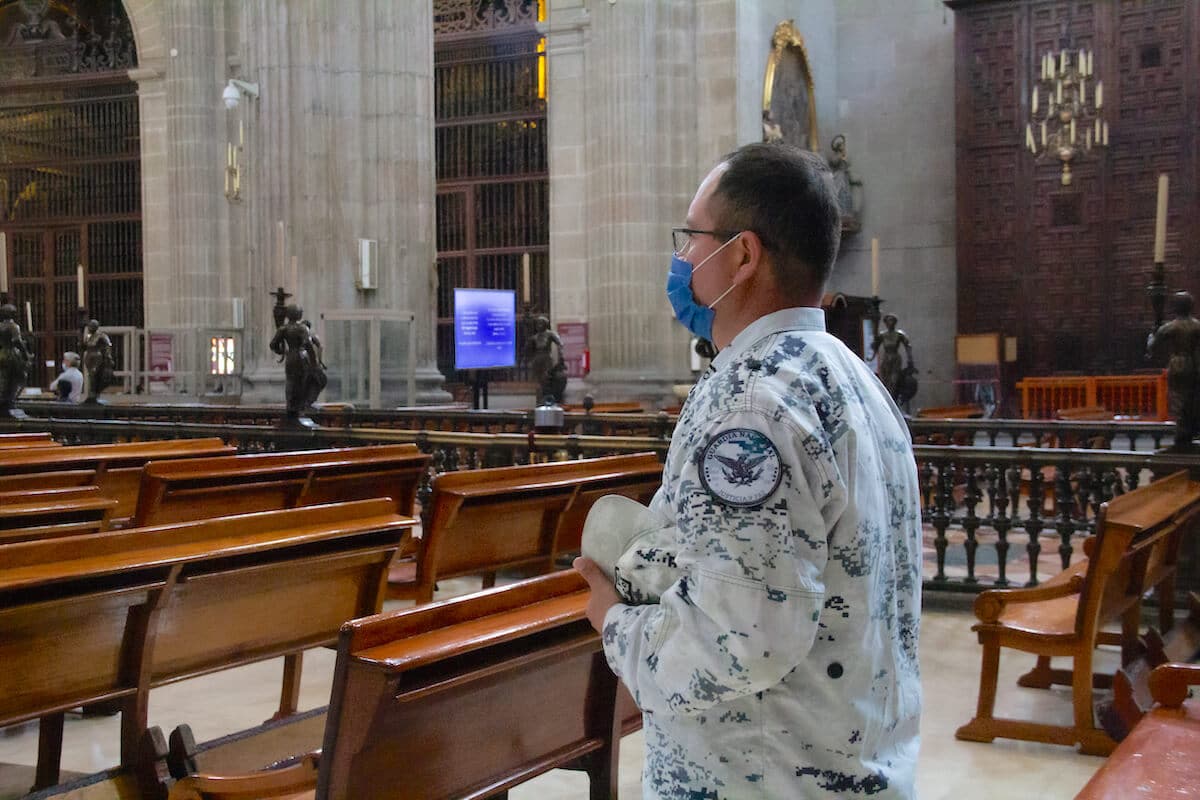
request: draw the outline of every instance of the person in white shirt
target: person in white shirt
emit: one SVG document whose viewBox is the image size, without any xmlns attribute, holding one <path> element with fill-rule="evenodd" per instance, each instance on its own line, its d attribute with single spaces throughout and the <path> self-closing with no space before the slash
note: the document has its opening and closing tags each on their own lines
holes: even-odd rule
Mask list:
<svg viewBox="0 0 1200 800">
<path fill-rule="evenodd" d="M 643 710 L 646 749 L 643 791 L 645 798 L 913 798 L 921 699 L 918 660 L 921 548 L 918 483 L 909 433 L 896 404 L 864 363 L 826 330 L 820 301 L 840 243 L 840 214 L 827 167 L 812 153 L 777 143 L 757 143 L 736 150 L 707 175 L 690 206 L 685 228 L 676 229 L 667 291 L 677 319 L 720 351 L 683 405 L 668 453 L 661 487 L 647 511 L 664 525 L 638 523 L 651 534 L 633 536 L 621 561 L 616 588 L 597 563 L 583 556 L 575 564 L 591 585 L 588 618 L 602 635 L 606 658 Z"/>
<path fill-rule="evenodd" d="M 83 398 L 83 375 L 79 368 L 81 356 L 68 350 L 63 356 L 61 367 L 62 371 L 50 385 L 50 390 L 55 393 L 57 399 L 77 403 L 81 402 Z"/>
</svg>

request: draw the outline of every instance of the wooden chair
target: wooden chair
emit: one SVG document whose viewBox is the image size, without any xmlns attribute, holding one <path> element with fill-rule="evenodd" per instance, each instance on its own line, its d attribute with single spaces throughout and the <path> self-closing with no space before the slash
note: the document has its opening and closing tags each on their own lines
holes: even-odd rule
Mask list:
<svg viewBox="0 0 1200 800">
<path fill-rule="evenodd" d="M 412 516 L 417 488 L 431 458 L 411 443 L 283 453 L 236 455 L 148 463 L 143 472 L 131 524 L 139 526 L 200 519 L 231 509 L 239 513 L 290 508 L 339 501 L 392 497 L 398 513 Z"/>
<path fill-rule="evenodd" d="M 314 797 L 324 800 L 370 800 L 444 797 L 504 797 L 508 789 L 556 767 L 573 766 L 588 771 L 591 799 L 615 798 L 621 719 L 617 702 L 617 680 L 608 668 L 599 638 L 586 620 L 587 585 L 577 573 L 564 571 L 463 597 L 354 621 L 342 627 L 322 753 L 280 772 L 222 778 L 201 775 L 183 778 L 171 788 L 171 800 L 231 800 L 235 798 Z M 297 794 L 296 787 L 307 784 L 310 793 Z"/>
<path fill-rule="evenodd" d="M 383 499 L 217 518 L 202 521 L 4 545 L 0 573 L 0 727 L 41 717 L 37 786 L 57 783 L 64 710 L 98 701 L 118 701 L 122 707 L 121 742 L 122 764 L 133 765 L 145 732 L 150 688 L 174 681 L 331 643 L 344 620 L 376 612 L 381 606 L 386 568 L 414 519 L 396 514 L 392 500 Z"/>
<path fill-rule="evenodd" d="M 1159 666 L 1151 673 L 1149 681 L 1151 695 L 1157 704 L 1133 729 L 1076 797 L 1076 800 L 1124 800 L 1131 798 L 1150 800 L 1169 800 L 1194 796 L 1200 784 L 1200 700 L 1187 700 L 1189 687 L 1200 685 L 1200 665 L 1171 663 Z"/>
<path fill-rule="evenodd" d="M 1179 546 L 1176 538 L 1192 527 L 1200 513 L 1200 484 L 1180 477 L 1147 485 L 1104 504 L 1097 519 L 1097 534 L 1084 543 L 1088 558 L 1082 571 L 1035 588 L 985 591 L 975 601 L 975 613 L 980 621 L 973 627 L 983 648 L 979 698 L 975 717 L 955 733 L 958 739 L 986 742 L 998 737 L 1080 746 L 1081 753 L 1107 755 L 1116 743 L 1093 722 L 1093 653 L 1104 625 L 1119 620 L 1122 627 L 1121 642 L 1136 640 L 1142 597 L 1148 577 L 1160 574 L 1156 565 L 1166 562 L 1163 553 Z M 1036 654 L 1041 660 L 1062 655 L 1074 659 L 1070 674 L 1075 724 L 1067 726 L 993 717 L 1001 647 L 1008 647 Z"/>
<path fill-rule="evenodd" d="M 558 554 L 578 548 L 586 512 L 601 494 L 624 493 L 641 500 L 654 492 L 661 478 L 661 465 L 654 454 L 634 455 L 447 473 L 435 476 L 426 524 L 415 560 L 395 564 L 389 575 L 389 597 L 430 602 L 437 579 L 467 575 L 484 574 L 484 589 L 493 585 L 496 571 L 520 567 L 542 573 L 554 569 Z"/>
<path fill-rule="evenodd" d="M 8 453 L 0 461 L 0 492 L 7 492 L 96 485 L 104 495 L 119 501 L 113 512 L 114 519 L 128 517 L 135 507 L 142 469 L 148 461 L 232 454 L 236 450 L 216 438 L 206 438 L 33 449 Z"/>
</svg>

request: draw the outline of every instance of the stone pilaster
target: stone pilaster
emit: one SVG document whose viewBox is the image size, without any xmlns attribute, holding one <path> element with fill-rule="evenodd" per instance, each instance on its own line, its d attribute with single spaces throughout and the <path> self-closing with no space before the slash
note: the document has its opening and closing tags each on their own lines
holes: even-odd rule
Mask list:
<svg viewBox="0 0 1200 800">
<path fill-rule="evenodd" d="M 595 4 L 590 13 L 590 43 L 587 49 L 586 94 L 588 101 L 585 136 L 587 185 L 586 216 L 586 263 L 589 330 L 594 370 L 589 378 L 598 399 L 629 398 L 671 402 L 671 385 L 687 379 L 687 335 L 673 320 L 663 289 L 671 251 L 669 228 L 682 223 L 696 183 L 695 6 L 691 0 L 649 0 L 643 3 Z"/>
</svg>

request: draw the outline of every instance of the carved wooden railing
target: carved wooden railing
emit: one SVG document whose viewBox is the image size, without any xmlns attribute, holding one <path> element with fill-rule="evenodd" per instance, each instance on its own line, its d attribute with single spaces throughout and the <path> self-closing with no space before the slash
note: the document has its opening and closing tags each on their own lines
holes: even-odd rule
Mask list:
<svg viewBox="0 0 1200 800">
<path fill-rule="evenodd" d="M 921 489 L 921 517 L 931 535 L 936 568 L 925 588 L 971 591 L 1018 582 L 1034 584 L 1044 575 L 1038 560 L 1044 546 L 1056 546 L 1062 567 L 1080 556 L 1079 540 L 1092 531 L 1099 504 L 1144 482 L 1187 467 L 1200 473 L 1199 456 L 1146 452 L 997 446 L 967 447 L 918 444 L 914 446 Z M 428 497 L 431 476 L 440 472 L 615 454 L 652 451 L 664 457 L 670 442 L 660 437 L 628 437 L 339 428 L 292 430 L 256 425 L 42 419 L 30 419 L 22 423 L 4 423 L 3 430 L 47 431 L 66 444 L 218 436 L 243 452 L 262 452 L 387 443 L 411 442 L 434 457 L 419 496 Z M 981 548 L 996 556 L 994 570 L 980 569 Z M 1196 577 L 1180 579 L 1181 588 L 1196 584 Z M 1195 559 L 1183 569 L 1195 573 Z M 961 570 L 946 567 L 961 561 Z"/>
<path fill-rule="evenodd" d="M 1105 449 L 1151 450 L 1173 442 L 1174 423 L 1130 421 L 1067 421 L 1012 419 L 910 419 L 909 424 L 915 443 L 958 444 L 978 446 L 1015 445 L 1053 446 L 1098 444 Z M 481 411 L 431 407 L 384 410 L 327 409 L 314 412 L 311 417 L 324 427 L 337 428 L 525 434 L 533 427 L 531 411 Z M 273 426 L 281 421 L 283 408 L 171 404 L 82 406 L 49 402 L 22 402 L 21 407 L 34 417 L 70 420 L 100 419 L 228 425 Z M 587 435 L 649 437 L 667 440 L 671 435 L 677 418 L 666 414 L 590 414 L 582 412 L 566 412 L 564 432 Z"/>
<path fill-rule="evenodd" d="M 1055 377 L 1031 377 L 1017 382 L 1017 388 L 1021 393 L 1023 418 L 1053 418 L 1059 410 L 1080 407 L 1103 407 L 1116 414 L 1161 420 L 1167 419 L 1167 394 L 1166 377 L 1165 372 L 1143 375 L 1083 376 Z"/>
</svg>

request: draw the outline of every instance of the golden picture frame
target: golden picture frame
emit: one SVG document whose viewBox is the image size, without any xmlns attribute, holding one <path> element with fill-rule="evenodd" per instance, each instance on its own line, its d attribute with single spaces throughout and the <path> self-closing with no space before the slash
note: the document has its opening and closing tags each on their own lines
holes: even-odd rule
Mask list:
<svg viewBox="0 0 1200 800">
<path fill-rule="evenodd" d="M 810 65 L 803 37 L 797 29 L 793 19 L 779 22 L 772 36 L 772 48 L 767 60 L 764 79 L 762 112 L 763 116 L 764 137 L 768 140 L 778 138 L 818 153 L 819 147 L 814 87 Z M 801 85 L 776 88 L 777 81 L 789 79 Z"/>
</svg>

